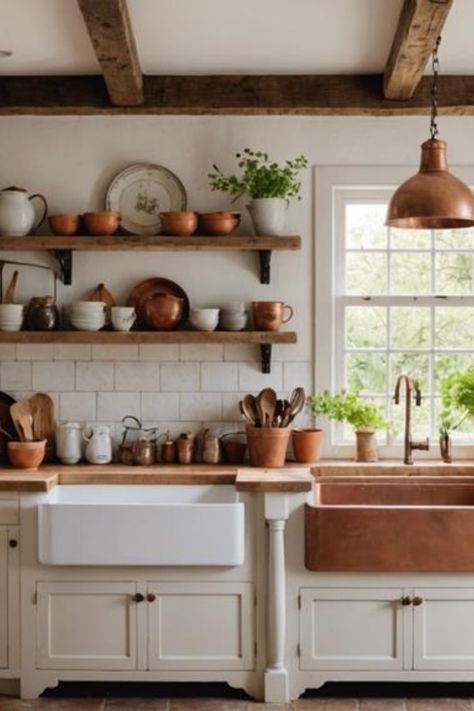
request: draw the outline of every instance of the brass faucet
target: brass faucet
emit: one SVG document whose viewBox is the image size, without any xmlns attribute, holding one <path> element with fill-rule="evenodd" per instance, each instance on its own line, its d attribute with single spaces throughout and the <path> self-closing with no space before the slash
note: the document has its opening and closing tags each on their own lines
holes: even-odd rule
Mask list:
<svg viewBox="0 0 474 711">
<path fill-rule="evenodd" d="M 415 402 L 416 406 L 420 406 L 421 402 L 421 392 L 417 383 L 413 381 L 411 375 L 403 373 L 398 376 L 395 388 L 394 399 L 395 404 L 399 404 L 400 400 L 400 389 L 402 381 L 406 384 L 405 397 L 405 421 L 404 444 L 404 464 L 413 465 L 413 460 L 412 451 L 416 449 L 423 450 L 429 450 L 429 441 L 428 437 L 425 441 L 413 441 L 411 434 L 411 408 L 413 393 L 415 393 Z"/>
</svg>

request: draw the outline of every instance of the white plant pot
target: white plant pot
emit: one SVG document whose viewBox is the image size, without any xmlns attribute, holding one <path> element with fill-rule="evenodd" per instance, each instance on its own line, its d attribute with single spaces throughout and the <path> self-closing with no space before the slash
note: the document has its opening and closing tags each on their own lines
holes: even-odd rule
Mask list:
<svg viewBox="0 0 474 711">
<path fill-rule="evenodd" d="M 257 235 L 279 235 L 283 234 L 287 209 L 289 206 L 289 200 L 280 198 L 259 198 L 257 199 L 252 199 L 251 203 L 246 206 L 251 216 L 254 228 Z"/>
</svg>

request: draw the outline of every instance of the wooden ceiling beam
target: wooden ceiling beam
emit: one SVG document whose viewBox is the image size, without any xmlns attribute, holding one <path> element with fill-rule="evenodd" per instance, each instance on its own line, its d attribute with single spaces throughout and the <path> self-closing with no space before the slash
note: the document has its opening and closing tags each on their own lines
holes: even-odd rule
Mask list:
<svg viewBox="0 0 474 711">
<path fill-rule="evenodd" d="M 144 100 L 143 87 L 143 80 L 133 33 L 131 26 L 126 0 L 77 0 L 85 22 L 98 60 L 100 64 L 110 101 L 115 106 L 134 106 L 142 104 Z"/>
<path fill-rule="evenodd" d="M 407 101 L 395 101 L 384 99 L 382 95 L 383 75 L 339 76 L 334 75 L 314 76 L 144 76 L 144 103 L 136 106 L 111 106 L 103 79 L 99 76 L 0 76 L 0 115 L 118 115 L 123 114 L 150 115 L 277 115 L 342 116 L 355 115 L 395 116 L 429 114 L 431 99 L 431 77 L 424 77 L 414 97 Z M 474 76 L 439 76 L 439 91 L 442 102 L 438 113 L 448 115 L 474 115 Z"/>
<path fill-rule="evenodd" d="M 396 100 L 408 100 L 413 96 L 422 79 L 426 65 L 433 50 L 452 6 L 454 0 L 404 0 L 403 6 L 384 75 L 384 84 L 383 91 L 385 99 Z"/>
</svg>

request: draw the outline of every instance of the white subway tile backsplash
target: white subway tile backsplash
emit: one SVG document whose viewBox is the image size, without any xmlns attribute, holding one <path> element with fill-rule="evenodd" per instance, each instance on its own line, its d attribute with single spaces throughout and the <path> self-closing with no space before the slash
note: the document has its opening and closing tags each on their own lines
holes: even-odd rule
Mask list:
<svg viewBox="0 0 474 711">
<path fill-rule="evenodd" d="M 249 392 L 255 393 L 266 387 L 271 387 L 277 390 L 282 390 L 283 373 L 282 363 L 272 361 L 271 368 L 271 373 L 265 375 L 261 371 L 261 366 L 260 361 L 255 363 L 239 363 L 239 390 Z"/>
<path fill-rule="evenodd" d="M 239 407 L 239 403 L 247 393 L 243 392 L 223 392 L 223 420 L 236 421 L 243 420 L 243 417 L 240 412 Z"/>
<path fill-rule="evenodd" d="M 92 356 L 93 360 L 113 361 L 138 360 L 139 351 L 138 350 L 138 345 L 131 344 L 129 345 L 92 345 Z"/>
<path fill-rule="evenodd" d="M 182 344 L 180 347 L 180 357 L 181 361 L 222 361 L 223 357 L 223 344 Z"/>
<path fill-rule="evenodd" d="M 131 415 L 141 419 L 140 393 L 136 392 L 99 392 L 97 395 L 97 419 L 101 421 L 120 422 L 123 417 L 127 415 Z"/>
<path fill-rule="evenodd" d="M 243 362 L 248 361 L 258 361 L 260 353 L 258 345 L 248 344 L 229 344 L 224 346 L 224 360 L 227 361 Z"/>
<path fill-rule="evenodd" d="M 203 393 L 195 392 L 193 393 L 180 393 L 180 416 L 181 420 L 198 421 L 206 420 L 219 421 L 222 419 L 222 395 L 219 393 Z"/>
<path fill-rule="evenodd" d="M 0 344 L 0 362 L 5 361 L 14 361 L 16 357 L 16 348 L 15 344 Z"/>
<path fill-rule="evenodd" d="M 1 381 L 2 389 L 6 391 L 17 390 L 27 390 L 32 387 L 31 380 L 31 362 L 2 362 L 1 367 Z"/>
<path fill-rule="evenodd" d="M 229 391 L 234 391 L 238 390 L 238 386 L 239 372 L 237 363 L 214 362 L 212 363 L 201 363 L 201 390 L 206 391 L 222 392 Z"/>
<path fill-rule="evenodd" d="M 179 420 L 179 393 L 165 392 L 153 393 L 144 391 L 141 395 L 141 411 L 143 420 L 148 421 L 159 420 Z"/>
<path fill-rule="evenodd" d="M 53 361 L 53 344 L 17 344 L 16 349 L 16 359 L 20 361 L 24 360 L 39 361 Z"/>
<path fill-rule="evenodd" d="M 73 362 L 65 362 L 52 361 L 48 362 L 32 362 L 32 389 L 42 391 L 56 391 L 73 390 L 75 385 L 75 371 Z"/>
<path fill-rule="evenodd" d="M 313 379 L 312 366 L 310 362 L 300 361 L 302 362 L 285 362 L 283 365 L 283 389 L 286 391 L 290 391 L 297 387 L 303 387 L 305 390 L 307 395 L 311 394 L 313 387 Z"/>
<path fill-rule="evenodd" d="M 115 363 L 115 389 L 123 391 L 141 391 L 148 390 L 155 391 L 159 389 L 159 366 L 155 363 L 136 362 Z"/>
<path fill-rule="evenodd" d="M 100 391 L 113 390 L 114 386 L 114 364 L 110 363 L 86 362 L 76 362 L 76 390 L 81 391 Z"/>
<path fill-rule="evenodd" d="M 177 344 L 149 345 L 145 344 L 139 346 L 139 359 L 143 361 L 178 361 L 180 354 L 180 346 Z"/>
<path fill-rule="evenodd" d="M 59 417 L 61 421 L 77 421 L 81 422 L 88 421 L 94 421 L 97 417 L 97 410 L 96 403 L 97 397 L 96 392 L 62 392 L 59 396 Z"/>
<path fill-rule="evenodd" d="M 174 392 L 191 391 L 195 391 L 200 389 L 200 363 L 194 362 L 184 363 L 174 362 L 176 363 L 165 362 L 161 364 L 161 390 Z"/>
<path fill-rule="evenodd" d="M 91 359 L 92 351 L 91 345 L 87 344 L 56 344 L 54 347 L 54 359 L 59 360 L 86 361 Z"/>
</svg>

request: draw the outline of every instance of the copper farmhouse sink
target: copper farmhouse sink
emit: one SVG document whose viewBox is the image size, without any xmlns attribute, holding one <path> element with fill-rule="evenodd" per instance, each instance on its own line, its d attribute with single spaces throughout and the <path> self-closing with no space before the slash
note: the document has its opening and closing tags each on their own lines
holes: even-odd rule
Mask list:
<svg viewBox="0 0 474 711">
<path fill-rule="evenodd" d="M 430 483 L 408 481 L 397 483 L 319 483 L 314 485 L 312 502 L 305 507 L 305 559 L 307 569 L 317 571 L 418 571 L 449 572 L 474 571 L 474 483 Z"/>
</svg>

